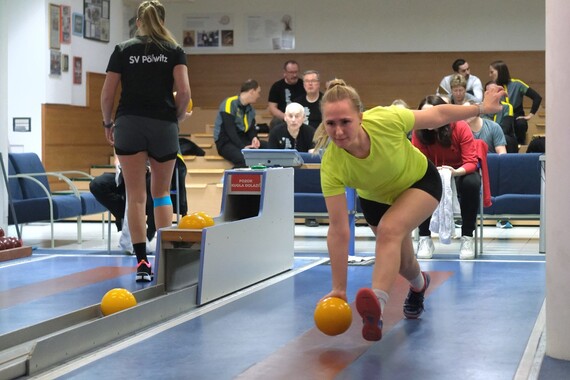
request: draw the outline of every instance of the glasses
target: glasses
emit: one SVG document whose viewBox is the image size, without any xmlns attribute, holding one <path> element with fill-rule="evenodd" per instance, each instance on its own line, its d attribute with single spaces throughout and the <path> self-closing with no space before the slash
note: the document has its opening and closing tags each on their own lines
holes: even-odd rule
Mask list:
<svg viewBox="0 0 570 380">
<path fill-rule="evenodd" d="M 319 80 L 304 80 L 305 83 L 319 83 Z"/>
</svg>

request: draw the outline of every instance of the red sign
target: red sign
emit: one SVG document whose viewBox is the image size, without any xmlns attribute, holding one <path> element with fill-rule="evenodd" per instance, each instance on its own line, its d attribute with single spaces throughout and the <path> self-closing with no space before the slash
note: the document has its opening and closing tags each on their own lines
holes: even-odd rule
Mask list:
<svg viewBox="0 0 570 380">
<path fill-rule="evenodd" d="M 262 175 L 260 174 L 241 173 L 237 174 L 230 174 L 230 184 L 229 193 L 238 193 L 261 194 L 261 181 Z"/>
</svg>

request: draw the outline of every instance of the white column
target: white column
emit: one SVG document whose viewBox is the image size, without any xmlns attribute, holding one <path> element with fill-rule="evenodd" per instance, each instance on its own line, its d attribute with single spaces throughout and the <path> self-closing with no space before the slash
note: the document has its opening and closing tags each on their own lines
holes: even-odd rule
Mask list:
<svg viewBox="0 0 570 380">
<path fill-rule="evenodd" d="M 546 355 L 557 359 L 570 360 L 570 244 L 568 244 L 568 228 L 570 224 L 570 183 L 569 168 L 570 158 L 569 154 L 570 134 L 569 120 L 567 111 L 570 104 L 570 50 L 568 46 L 570 39 L 570 8 L 567 0 L 546 0 L 546 138 L 547 142 L 546 185 L 546 319 L 547 342 Z"/>
</svg>

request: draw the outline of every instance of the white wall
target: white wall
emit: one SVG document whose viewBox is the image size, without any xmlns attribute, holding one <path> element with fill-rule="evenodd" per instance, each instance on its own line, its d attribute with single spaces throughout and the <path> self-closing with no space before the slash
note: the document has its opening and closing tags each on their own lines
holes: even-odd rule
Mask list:
<svg viewBox="0 0 570 380">
<path fill-rule="evenodd" d="M 167 23 L 177 40 L 181 41 L 187 15 L 214 13 L 225 13 L 233 17 L 235 25 L 234 49 L 193 49 L 189 54 L 246 53 L 260 53 L 255 50 L 247 50 L 245 16 L 249 15 L 279 12 L 293 16 L 293 30 L 296 36 L 296 52 L 410 52 L 433 51 L 492 51 L 545 50 L 545 0 L 365 0 L 342 1 L 322 0 L 251 0 L 245 1 L 225 0 L 197 0 L 188 2 L 180 1 L 165 2 L 167 9 Z"/>
<path fill-rule="evenodd" d="M 570 360 L 570 330 L 567 325 L 570 318 L 570 306 L 568 302 L 570 262 L 568 255 L 568 245 L 565 239 L 570 212 L 570 200 L 568 196 L 570 185 L 570 176 L 568 176 L 568 142 L 570 138 L 570 130 L 566 126 L 568 122 L 568 105 L 570 101 L 570 95 L 567 90 L 570 85 L 570 78 L 567 74 L 567 70 L 570 53 L 568 49 L 568 38 L 570 34 L 570 11 L 567 0 L 547 0 L 547 20 L 546 83 L 546 89 L 548 124 L 554 126 L 546 130 L 548 145 L 546 180 L 546 245 L 547 249 L 546 272 L 547 297 L 546 308 L 546 354 L 557 359 Z"/>
<path fill-rule="evenodd" d="M 0 0 L 0 99 L 7 99 L 7 88 L 6 84 L 7 78 L 7 39 L 8 30 L 7 23 L 6 0 Z M 4 168 L 7 170 L 7 156 L 8 144 L 6 136 L 8 132 L 7 103 L 4 101 L 0 101 L 0 151 L 2 154 Z M 4 183 L 4 179 L 0 177 L 0 227 L 7 229 L 7 192 Z"/>
</svg>

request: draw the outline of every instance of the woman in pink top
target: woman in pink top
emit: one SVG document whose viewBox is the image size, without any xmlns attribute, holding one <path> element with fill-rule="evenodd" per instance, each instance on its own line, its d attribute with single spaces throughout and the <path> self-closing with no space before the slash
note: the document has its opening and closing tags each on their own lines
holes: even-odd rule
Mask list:
<svg viewBox="0 0 570 380">
<path fill-rule="evenodd" d="M 475 255 L 474 250 L 473 233 L 475 229 L 480 196 L 481 182 L 481 177 L 477 169 L 478 163 L 476 148 L 473 135 L 468 124 L 464 121 L 458 121 L 434 129 L 416 130 L 412 137 L 412 143 L 431 161 L 439 168 L 446 168 L 450 170 L 455 181 L 461 210 L 462 224 L 460 259 L 473 259 Z M 429 218 L 419 226 L 420 239 L 417 254 L 418 258 L 432 258 L 434 248 L 429 227 L 431 218 Z M 447 103 L 437 95 L 430 95 L 421 102 L 418 109 L 425 109 Z"/>
</svg>

